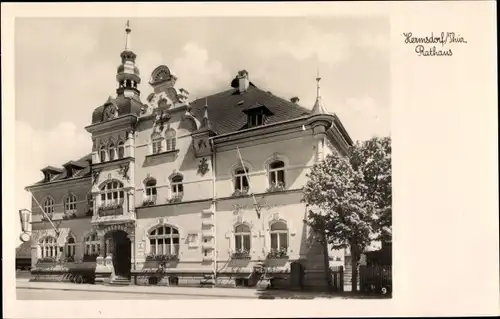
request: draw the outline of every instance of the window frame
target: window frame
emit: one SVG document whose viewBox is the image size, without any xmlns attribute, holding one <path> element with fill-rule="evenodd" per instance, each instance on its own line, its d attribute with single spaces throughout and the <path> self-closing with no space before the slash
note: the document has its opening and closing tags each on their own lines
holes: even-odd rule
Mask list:
<svg viewBox="0 0 500 319">
<path fill-rule="evenodd" d="M 280 220 L 272 223 L 269 228 L 270 247 L 271 251 L 278 251 L 282 249 L 288 251 L 289 245 L 290 245 L 289 240 L 289 235 L 290 233 L 288 225 L 285 221 Z M 282 224 L 285 228 L 286 229 L 273 229 L 273 226 L 278 224 Z M 286 240 L 286 244 L 284 245 L 281 244 L 283 234 L 285 236 Z M 273 237 L 276 237 L 276 247 L 273 247 Z"/>
<path fill-rule="evenodd" d="M 149 255 L 156 256 L 162 255 L 175 256 L 179 256 L 180 248 L 180 232 L 178 228 L 172 225 L 163 224 L 157 226 L 153 228 L 148 231 L 149 249 Z M 171 244 L 165 243 L 168 238 Z M 169 252 L 165 253 L 168 247 Z M 160 229 L 162 229 L 161 234 L 159 232 Z M 169 234 L 166 230 L 170 230 Z M 161 253 L 159 248 L 159 247 L 161 247 Z M 174 242 L 177 241 L 177 243 Z"/>
<path fill-rule="evenodd" d="M 235 252 L 245 252 L 250 253 L 251 247 L 252 247 L 251 238 L 251 230 L 250 226 L 244 223 L 240 223 L 242 224 L 235 225 L 233 230 L 234 232 L 233 236 L 234 238 L 234 248 Z M 237 229 L 241 227 L 245 227 L 244 231 Z M 248 250 L 245 244 L 246 241 L 248 244 Z"/>
<path fill-rule="evenodd" d="M 117 180 L 113 180 L 107 181 L 100 187 L 101 206 L 123 205 L 125 198 L 124 184 Z M 111 188 L 108 188 L 108 185 L 111 185 Z M 115 183 L 118 186 L 114 187 Z M 114 195 L 116 192 L 116 196 Z"/>
<path fill-rule="evenodd" d="M 117 153 L 118 159 L 121 159 L 125 157 L 125 146 L 123 141 L 119 141 L 117 145 Z"/>
<path fill-rule="evenodd" d="M 49 235 L 44 237 L 40 239 L 39 244 L 39 245 L 41 249 L 41 258 L 54 258 L 54 259 L 58 257 L 58 251 L 59 251 L 57 243 L 57 238 L 54 237 Z"/>
<path fill-rule="evenodd" d="M 45 213 L 45 214 L 49 216 L 49 217 L 53 215 L 54 211 L 55 202 L 53 198 L 50 196 L 48 196 L 44 201 L 43 206 L 43 210 Z"/>
<path fill-rule="evenodd" d="M 73 236 L 69 236 L 66 241 L 65 246 L 64 254 L 65 258 L 72 258 L 74 261 L 74 259 L 76 252 L 76 241 L 74 237 Z"/>
<path fill-rule="evenodd" d="M 69 214 L 73 213 L 76 214 L 77 208 L 77 203 L 78 199 L 76 195 L 72 193 L 65 197 L 64 204 L 64 212 L 65 214 Z"/>
<path fill-rule="evenodd" d="M 114 143 L 111 143 L 108 148 L 109 161 L 112 161 L 116 159 L 117 155 L 117 150 Z"/>
<path fill-rule="evenodd" d="M 280 159 L 276 159 L 278 160 L 273 160 L 268 166 L 268 182 L 270 187 L 279 185 L 281 182 L 284 188 L 286 184 L 286 165 L 284 161 Z M 276 163 L 280 163 L 284 166 L 281 166 L 277 168 L 272 168 L 273 164 L 278 164 Z M 282 172 L 282 180 L 279 180 L 279 173 Z"/>
<path fill-rule="evenodd" d="M 146 200 L 156 202 L 157 196 L 157 182 L 155 178 L 149 178 L 144 184 L 144 192 Z"/>
<path fill-rule="evenodd" d="M 167 152 L 170 151 L 176 150 L 176 146 L 177 133 L 175 129 L 170 128 L 165 131 L 166 150 Z"/>
<path fill-rule="evenodd" d="M 107 153 L 105 145 L 101 145 L 100 149 L 99 150 L 99 158 L 101 163 L 106 162 L 107 158 Z"/>
<path fill-rule="evenodd" d="M 183 179 L 184 179 L 183 175 L 179 174 L 175 174 L 177 175 L 172 176 L 171 181 L 171 191 L 172 197 L 182 197 L 184 194 L 184 183 Z M 176 181 L 176 179 L 180 179 L 180 181 Z"/>
<path fill-rule="evenodd" d="M 82 255 L 93 256 L 99 256 L 101 247 L 101 242 L 96 232 L 89 232 L 84 238 L 84 254 Z"/>
<path fill-rule="evenodd" d="M 234 169 L 233 177 L 234 191 L 241 191 L 248 190 L 250 189 L 249 176 L 248 177 L 249 171 L 249 170 L 247 166 L 243 167 L 242 166 L 238 166 L 238 167 Z M 245 183 L 242 181 L 246 180 L 246 184 L 248 185 L 244 186 Z"/>
</svg>

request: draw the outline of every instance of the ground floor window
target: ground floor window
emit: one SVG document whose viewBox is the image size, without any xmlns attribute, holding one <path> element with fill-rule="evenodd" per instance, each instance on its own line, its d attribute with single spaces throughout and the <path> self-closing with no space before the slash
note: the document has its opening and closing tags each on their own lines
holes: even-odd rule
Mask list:
<svg viewBox="0 0 500 319">
<path fill-rule="evenodd" d="M 57 242 L 55 237 L 54 237 L 49 236 L 44 238 L 40 241 L 41 253 L 41 257 L 44 258 L 56 258 L 58 254 L 58 249 Z"/>
</svg>

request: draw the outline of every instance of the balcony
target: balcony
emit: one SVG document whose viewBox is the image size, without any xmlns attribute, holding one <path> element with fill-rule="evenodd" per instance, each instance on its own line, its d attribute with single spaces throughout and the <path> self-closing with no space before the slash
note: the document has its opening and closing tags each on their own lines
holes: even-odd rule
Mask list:
<svg viewBox="0 0 500 319">
<path fill-rule="evenodd" d="M 123 206 L 124 200 L 122 199 L 123 200 L 109 202 L 102 205 L 98 208 L 98 216 L 100 217 L 113 216 L 122 215 L 123 213 Z"/>
<path fill-rule="evenodd" d="M 128 211 L 124 206 L 124 199 L 120 199 L 122 200 L 105 203 L 99 207 L 96 216 L 93 216 L 92 223 L 103 223 L 110 222 L 112 223 L 117 222 L 136 221 L 136 216 L 134 211 Z"/>
</svg>

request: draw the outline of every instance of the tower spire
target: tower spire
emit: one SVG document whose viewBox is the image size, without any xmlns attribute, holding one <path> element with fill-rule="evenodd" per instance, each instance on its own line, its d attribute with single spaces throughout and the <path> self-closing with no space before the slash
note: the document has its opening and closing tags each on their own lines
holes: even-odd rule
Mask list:
<svg viewBox="0 0 500 319">
<path fill-rule="evenodd" d="M 131 31 L 130 24 L 129 20 L 127 20 L 125 31 L 126 33 L 125 50 L 126 51 L 130 51 L 131 49 L 130 35 Z"/>
<path fill-rule="evenodd" d="M 319 72 L 319 67 L 317 70 L 317 75 L 316 79 L 317 85 L 317 95 L 316 100 L 311 113 L 314 114 L 327 114 L 327 112 L 323 104 L 320 89 L 320 84 L 321 78 Z"/>
<path fill-rule="evenodd" d="M 140 73 L 138 67 L 135 65 L 136 55 L 131 49 L 130 32 L 131 34 L 130 22 L 131 21 L 127 20 L 125 31 L 126 32 L 125 47 L 124 51 L 122 51 L 120 55 L 121 59 L 121 64 L 118 66 L 116 79 L 118 83 L 117 95 L 122 95 L 126 97 L 130 97 L 134 96 L 139 97 L 140 93 L 137 86 L 141 83 Z"/>
<path fill-rule="evenodd" d="M 202 124 L 202 128 L 210 129 L 211 127 L 211 125 L 208 116 L 208 97 L 206 97 L 205 100 L 204 112 Z"/>
</svg>

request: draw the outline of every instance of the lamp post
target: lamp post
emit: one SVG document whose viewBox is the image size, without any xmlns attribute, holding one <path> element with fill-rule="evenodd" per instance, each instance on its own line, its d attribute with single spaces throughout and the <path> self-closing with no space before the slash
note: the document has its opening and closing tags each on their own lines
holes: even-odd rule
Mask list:
<svg viewBox="0 0 500 319">
<path fill-rule="evenodd" d="M 26 209 L 22 209 L 18 211 L 20 212 L 19 213 L 21 225 L 21 229 L 22 231 L 20 235 L 20 239 L 22 242 L 26 242 L 30 240 L 31 236 L 31 231 L 29 230 L 29 226 L 31 214 L 31 211 L 30 211 Z"/>
</svg>

